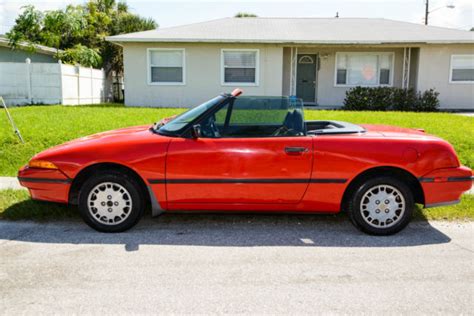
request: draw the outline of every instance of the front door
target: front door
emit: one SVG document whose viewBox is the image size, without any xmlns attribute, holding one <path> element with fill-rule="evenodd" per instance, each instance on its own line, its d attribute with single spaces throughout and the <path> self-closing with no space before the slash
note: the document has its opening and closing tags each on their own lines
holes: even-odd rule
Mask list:
<svg viewBox="0 0 474 316">
<path fill-rule="evenodd" d="M 317 55 L 313 54 L 299 54 L 297 57 L 297 78 L 296 91 L 297 97 L 301 99 L 305 102 L 315 102 L 316 78 Z"/>
<path fill-rule="evenodd" d="M 296 137 L 258 138 L 200 138 L 196 139 L 176 138 L 172 140 L 169 146 L 166 162 L 166 182 L 167 200 L 171 203 L 202 203 L 245 204 L 280 203 L 291 204 L 298 203 L 302 198 L 309 183 L 312 166 L 312 139 L 308 136 Z M 291 152 L 291 148 L 301 148 L 302 152 Z"/>
</svg>

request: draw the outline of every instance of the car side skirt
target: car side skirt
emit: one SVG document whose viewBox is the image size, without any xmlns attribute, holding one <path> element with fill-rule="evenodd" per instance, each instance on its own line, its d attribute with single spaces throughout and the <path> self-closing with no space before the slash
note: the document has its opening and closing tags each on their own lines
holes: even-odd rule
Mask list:
<svg viewBox="0 0 474 316">
<path fill-rule="evenodd" d="M 435 203 L 429 204 L 427 204 L 423 207 L 426 208 L 431 208 L 445 206 L 454 205 L 460 203 L 460 199 L 451 201 Z"/>
</svg>

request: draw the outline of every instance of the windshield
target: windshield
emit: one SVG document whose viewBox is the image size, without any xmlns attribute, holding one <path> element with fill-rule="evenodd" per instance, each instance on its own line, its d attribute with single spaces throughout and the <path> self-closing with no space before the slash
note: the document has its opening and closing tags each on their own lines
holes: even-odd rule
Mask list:
<svg viewBox="0 0 474 316">
<path fill-rule="evenodd" d="M 215 105 L 223 101 L 227 97 L 223 96 L 218 96 L 181 114 L 164 125 L 156 127 L 158 132 L 164 134 L 174 134 L 178 131 L 182 130 L 186 125 L 190 123 L 204 113 L 209 109 Z"/>
</svg>

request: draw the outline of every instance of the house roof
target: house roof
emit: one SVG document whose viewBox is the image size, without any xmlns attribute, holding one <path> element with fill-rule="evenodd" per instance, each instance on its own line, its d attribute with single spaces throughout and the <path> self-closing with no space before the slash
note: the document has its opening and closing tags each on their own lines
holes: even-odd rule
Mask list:
<svg viewBox="0 0 474 316">
<path fill-rule="evenodd" d="M 405 43 L 474 43 L 474 32 L 416 24 L 385 19 L 359 18 L 224 18 L 205 22 L 119 35 L 107 37 L 107 40 L 118 43 L 123 42 L 228 42 L 255 43 L 283 43 L 316 44 L 382 44 Z"/>
<path fill-rule="evenodd" d="M 54 56 L 59 50 L 50 47 L 37 44 L 33 44 L 34 49 L 35 47 L 35 52 L 37 53 Z M 8 47 L 10 48 L 8 39 L 2 35 L 0 35 L 0 47 Z M 29 47 L 29 44 L 25 43 L 20 43 L 19 46 L 23 48 L 25 48 Z"/>
</svg>

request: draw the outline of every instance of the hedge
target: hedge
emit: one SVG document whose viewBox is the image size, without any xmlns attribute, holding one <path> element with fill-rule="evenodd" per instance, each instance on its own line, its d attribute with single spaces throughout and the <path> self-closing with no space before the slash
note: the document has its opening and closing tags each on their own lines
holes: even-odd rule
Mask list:
<svg viewBox="0 0 474 316">
<path fill-rule="evenodd" d="M 376 111 L 402 111 L 425 112 L 434 112 L 438 110 L 439 104 L 438 95 L 440 94 L 433 89 L 422 92 L 411 89 L 406 89 L 391 87 L 362 87 L 358 86 L 347 91 L 344 103 L 343 110 L 352 110 L 359 111 L 363 110 Z"/>
</svg>

